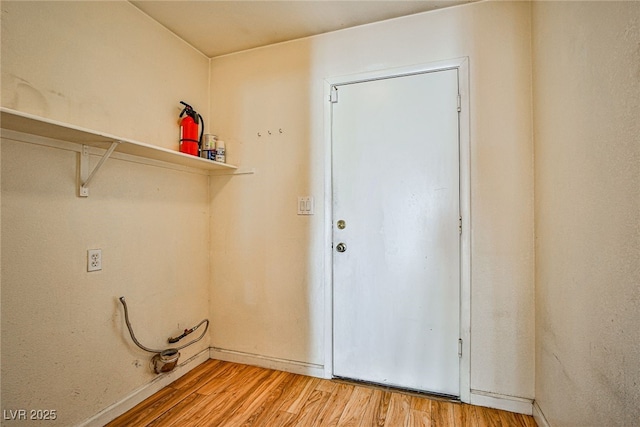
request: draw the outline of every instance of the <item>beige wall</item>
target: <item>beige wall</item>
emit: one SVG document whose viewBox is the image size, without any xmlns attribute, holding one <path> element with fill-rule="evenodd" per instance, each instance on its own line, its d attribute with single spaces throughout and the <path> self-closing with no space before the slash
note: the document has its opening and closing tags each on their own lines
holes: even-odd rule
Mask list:
<svg viewBox="0 0 640 427">
<path fill-rule="evenodd" d="M 483 2 L 351 29 L 213 59 L 211 66 L 211 94 L 212 130 L 228 142 L 228 160 L 256 170 L 255 174 L 214 181 L 211 188 L 212 235 L 212 320 L 226 327 L 212 330 L 212 345 L 223 349 L 322 366 L 328 362 L 325 330 L 326 268 L 324 264 L 325 222 L 325 185 L 329 160 L 326 156 L 324 78 L 469 56 L 471 97 L 471 209 L 472 213 L 471 282 L 471 389 L 504 395 L 534 398 L 533 211 L 533 154 L 531 116 L 530 4 L 522 2 L 506 3 Z M 296 216 L 296 197 L 305 195 L 315 196 L 315 216 Z"/>
<path fill-rule="evenodd" d="M 533 6 L 533 17 L 536 238 L 536 400 L 551 426 L 634 426 L 640 418 L 640 41 L 640 2 L 535 2 Z"/>
<path fill-rule="evenodd" d="M 212 103 L 210 128 L 228 142 L 229 160 L 256 171 L 255 175 L 210 178 L 195 172 L 110 158 L 93 183 L 89 199 L 75 197 L 76 152 L 6 139 L 1 141 L 2 229 L 2 408 L 57 408 L 59 425 L 77 424 L 149 382 L 148 355 L 131 346 L 116 297 L 126 294 L 140 340 L 161 347 L 163 339 L 209 315 L 213 322 L 211 345 L 237 351 L 321 366 L 327 363 L 325 327 L 324 200 L 326 176 L 323 83 L 324 78 L 466 56 L 470 57 L 472 222 L 472 389 L 531 398 L 535 396 L 551 426 L 632 425 L 638 418 L 640 278 L 640 159 L 638 139 L 640 107 L 639 6 L 638 2 L 484 2 L 376 24 L 214 59 L 208 74 L 208 60 L 125 2 L 2 2 L 2 106 L 177 150 L 177 101 L 185 99 L 208 118 L 208 102 Z M 534 359 L 533 153 L 531 115 L 532 52 L 535 150 L 536 278 L 535 364 Z M 296 196 L 315 195 L 317 213 L 310 218 L 295 215 Z M 85 273 L 86 249 L 103 248 L 104 271 Z M 182 361 L 210 344 L 205 341 L 183 353 Z"/>
<path fill-rule="evenodd" d="M 188 102 L 206 118 L 208 114 L 208 59 L 127 2 L 46 2 L 2 1 L 2 106 L 107 133 L 177 150 L 178 130 L 176 124 L 181 107 L 179 101 Z"/>
<path fill-rule="evenodd" d="M 382 23 L 214 59 L 211 69 L 211 100 L 206 98 L 208 60 L 125 3 L 42 4 L 2 2 L 2 106 L 176 149 L 177 100 L 185 98 L 204 113 L 212 102 L 212 129 L 229 142 L 229 160 L 257 170 L 254 175 L 211 179 L 196 173 L 111 158 L 93 184 L 89 200 L 75 197 L 76 152 L 2 139 L 2 407 L 57 407 L 63 424 L 80 422 L 154 378 L 146 368 L 148 356 L 130 345 L 116 298 L 124 293 L 132 305 L 135 328 L 146 343 L 160 345 L 164 337 L 209 315 L 219 327 L 211 331 L 212 346 L 322 366 L 326 361 L 325 313 L 324 218 L 325 153 L 323 78 L 468 55 L 471 73 L 472 269 L 472 389 L 533 398 L 533 306 L 532 175 L 528 88 L 530 83 L 529 5 L 521 3 L 482 3 Z M 639 12 L 637 3 L 543 3 L 533 3 L 533 48 L 536 214 L 536 399 L 552 426 L 630 424 L 638 417 L 638 285 L 640 186 L 638 163 L 639 62 L 637 49 Z M 105 268 L 101 273 L 85 273 L 86 249 L 103 248 Z M 316 216 L 300 217 L 295 214 L 295 197 L 308 194 L 316 197 Z M 183 359 L 206 347 L 206 342 L 183 354 Z M 195 71 L 196 79 L 184 79 L 184 70 Z M 212 239 L 212 261 L 205 256 Z"/>
<path fill-rule="evenodd" d="M 74 426 L 124 398 L 156 377 L 149 369 L 150 356 L 133 345 L 123 324 L 123 311 L 116 297 L 126 295 L 136 335 L 147 346 L 165 348 L 168 336 L 177 334 L 208 316 L 209 242 L 208 176 L 196 172 L 114 158 L 109 159 L 92 182 L 88 199 L 76 197 L 77 152 L 67 150 L 65 144 L 49 147 L 14 141 L 11 137 L 1 139 L 2 224 L 2 370 L 1 409 L 56 409 L 58 420 L 47 425 Z M 150 143 L 176 149 L 178 102 L 184 97 L 195 105 L 207 106 L 208 60 L 125 2 L 2 2 L 2 106 Z M 87 249 L 102 248 L 103 271 L 86 273 Z M 182 352 L 181 363 L 209 346 L 208 338 Z"/>
</svg>

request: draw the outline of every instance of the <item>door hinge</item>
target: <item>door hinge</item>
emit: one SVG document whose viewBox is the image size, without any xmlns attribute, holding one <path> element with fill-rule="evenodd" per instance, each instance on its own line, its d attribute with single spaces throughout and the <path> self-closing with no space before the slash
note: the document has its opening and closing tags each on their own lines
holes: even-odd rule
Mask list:
<svg viewBox="0 0 640 427">
<path fill-rule="evenodd" d="M 461 96 L 459 93 L 457 96 L 457 111 L 460 112 L 461 112 Z"/>
<path fill-rule="evenodd" d="M 337 103 L 338 101 L 338 90 L 336 86 L 331 86 L 330 98 L 330 102 L 333 103 Z"/>
<path fill-rule="evenodd" d="M 461 337 L 458 341 L 458 355 L 461 359 L 462 355 L 462 341 Z"/>
<path fill-rule="evenodd" d="M 462 217 L 459 217 L 459 233 L 461 236 L 462 232 Z"/>
</svg>

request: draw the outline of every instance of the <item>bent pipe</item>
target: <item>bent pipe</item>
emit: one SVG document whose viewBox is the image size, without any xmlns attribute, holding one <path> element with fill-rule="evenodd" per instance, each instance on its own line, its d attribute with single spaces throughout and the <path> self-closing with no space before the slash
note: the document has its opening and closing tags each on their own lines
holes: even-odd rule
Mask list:
<svg viewBox="0 0 640 427">
<path fill-rule="evenodd" d="M 177 351 L 182 349 L 197 342 L 203 338 L 207 331 L 209 326 L 209 320 L 207 319 L 202 320 L 199 324 L 192 328 L 192 331 L 194 331 L 204 323 L 206 323 L 206 327 L 200 336 L 188 343 L 178 347 L 174 348 L 160 350 L 156 349 L 152 349 L 145 346 L 140 343 L 135 336 L 129 319 L 128 308 L 124 296 L 118 298 L 122 304 L 124 308 L 125 318 L 125 322 L 131 337 L 134 343 L 140 348 L 145 351 L 152 353 L 161 353 L 165 352 L 169 350 L 173 350 Z"/>
</svg>

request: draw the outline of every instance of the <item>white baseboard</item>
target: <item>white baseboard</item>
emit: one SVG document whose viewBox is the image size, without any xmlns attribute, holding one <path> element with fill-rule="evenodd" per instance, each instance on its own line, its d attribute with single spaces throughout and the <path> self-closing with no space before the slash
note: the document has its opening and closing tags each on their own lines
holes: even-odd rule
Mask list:
<svg viewBox="0 0 640 427">
<path fill-rule="evenodd" d="M 535 421 L 539 427 L 550 427 L 550 425 L 546 419 L 540 407 L 539 406 L 537 401 L 534 401 L 533 406 L 533 416 Z"/>
<path fill-rule="evenodd" d="M 84 427 L 103 426 L 112 420 L 128 411 L 144 400 L 187 373 L 191 370 L 209 359 L 209 349 L 205 349 L 179 365 L 173 371 L 158 376 L 148 383 L 134 391 L 123 399 L 106 408 L 87 420 L 80 424 L 79 427 Z"/>
<path fill-rule="evenodd" d="M 273 358 L 265 356 L 210 347 L 210 358 L 215 359 L 232 362 L 256 366 L 304 375 L 322 378 L 326 378 L 326 374 L 323 365 L 314 364 L 283 359 Z"/>
<path fill-rule="evenodd" d="M 470 403 L 474 405 L 498 409 L 528 415 L 532 415 L 533 411 L 533 400 L 531 399 L 505 395 L 477 390 L 471 390 L 470 397 Z"/>
</svg>

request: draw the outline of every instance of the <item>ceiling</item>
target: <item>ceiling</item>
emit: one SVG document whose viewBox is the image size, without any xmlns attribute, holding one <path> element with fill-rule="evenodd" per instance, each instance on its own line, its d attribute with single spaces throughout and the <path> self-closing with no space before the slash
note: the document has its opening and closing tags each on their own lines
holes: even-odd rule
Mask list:
<svg viewBox="0 0 640 427">
<path fill-rule="evenodd" d="M 173 1 L 155 0 L 129 0 L 132 4 L 200 51 L 209 58 L 248 49 L 398 17 L 471 2 L 476 0 L 295 0 L 284 1 L 260 0 L 256 1 L 244 0 L 229 1 L 211 0 L 177 0 Z"/>
</svg>

